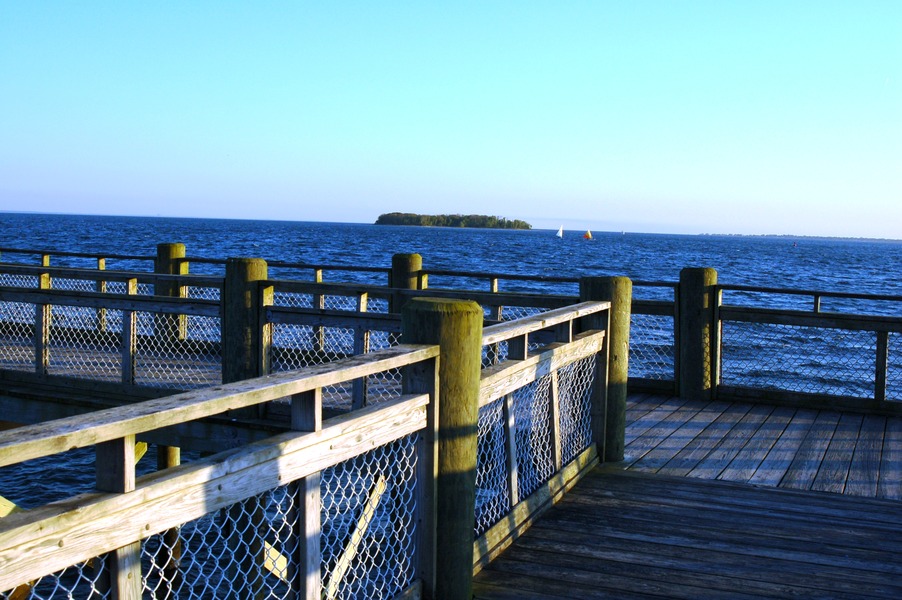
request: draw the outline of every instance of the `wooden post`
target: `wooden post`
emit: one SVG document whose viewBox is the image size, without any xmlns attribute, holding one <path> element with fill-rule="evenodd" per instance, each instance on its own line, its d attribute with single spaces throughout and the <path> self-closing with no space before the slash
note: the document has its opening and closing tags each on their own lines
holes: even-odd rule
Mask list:
<svg viewBox="0 0 902 600">
<path fill-rule="evenodd" d="M 626 406 L 628 388 L 629 344 L 632 292 L 632 281 L 627 277 L 583 277 L 580 281 L 580 301 L 611 301 L 611 308 L 608 314 L 602 313 L 588 318 L 585 325 L 592 329 L 606 329 L 605 348 L 596 368 L 596 383 L 592 395 L 592 417 L 593 439 L 603 462 L 623 461 L 625 440 Z"/>
<path fill-rule="evenodd" d="M 135 381 L 137 361 L 137 316 L 135 311 L 127 310 L 122 310 L 121 350 L 121 382 L 127 385 L 134 385 Z M 137 294 L 137 279 L 133 278 L 126 281 L 126 293 L 130 295 Z"/>
<path fill-rule="evenodd" d="M 107 313 L 105 308 L 101 307 L 96 309 L 95 313 L 96 317 L 96 328 L 99 333 L 105 333 L 107 330 L 107 325 L 106 321 Z M 95 290 L 99 293 L 107 293 L 107 281 L 98 279 L 95 283 Z M 106 259 L 103 257 L 97 257 L 97 270 L 102 271 L 106 269 Z"/>
<path fill-rule="evenodd" d="M 159 559 L 162 563 L 160 571 L 161 583 L 156 592 L 155 596 L 161 600 L 177 597 L 179 589 L 182 583 L 182 577 L 180 567 L 182 556 L 182 545 L 179 533 L 179 528 L 172 528 L 162 533 L 162 546 Z M 180 447 L 158 445 L 157 450 L 157 468 L 160 470 L 180 466 Z"/>
<path fill-rule="evenodd" d="M 184 259 L 186 255 L 185 245 L 180 243 L 164 243 L 157 246 L 157 253 L 154 263 L 154 270 L 155 274 L 172 275 L 181 275 L 188 274 L 189 266 Z M 162 335 L 165 343 L 187 339 L 187 315 L 160 314 L 155 316 L 155 323 L 156 335 Z M 165 282 L 157 282 L 154 291 L 155 295 L 175 297 L 186 297 L 186 288 L 175 283 Z"/>
<path fill-rule="evenodd" d="M 228 258 L 222 295 L 222 375 L 223 383 L 229 383 L 255 377 L 262 375 L 263 359 L 262 337 L 259 331 L 260 315 L 265 298 L 258 290 L 259 282 L 267 279 L 267 264 L 265 260 L 257 258 Z"/>
<path fill-rule="evenodd" d="M 430 402 L 427 408 L 427 424 L 417 441 L 417 501 L 417 538 L 416 569 L 417 577 L 423 582 L 423 598 L 433 598 L 435 594 L 436 560 L 435 524 L 436 510 L 436 483 L 438 476 L 438 437 L 439 387 L 438 358 L 402 367 L 402 394 L 416 394 L 425 393 L 430 396 Z"/>
<path fill-rule="evenodd" d="M 471 301 L 418 298 L 408 302 L 402 312 L 402 342 L 440 345 L 439 371 L 438 452 L 438 474 L 436 484 L 436 552 L 441 561 L 441 568 L 436 569 L 434 600 L 468 600 L 472 597 L 473 547 L 475 520 L 475 492 L 478 421 L 478 400 L 480 384 L 483 311 L 479 305 Z"/>
<path fill-rule="evenodd" d="M 297 564 L 299 572 L 287 574 L 297 598 L 303 600 L 319 600 L 321 596 L 321 473 L 317 473 L 298 480 L 293 487 L 297 516 L 296 544 L 295 553 L 296 561 L 287 564 Z M 308 392 L 291 396 L 291 429 L 297 431 L 320 431 L 322 427 L 322 395 L 320 387 Z"/>
<path fill-rule="evenodd" d="M 398 289 L 409 290 L 426 289 L 426 278 L 421 278 L 422 256 L 413 252 L 412 254 L 395 254 L 392 258 L 392 264 L 389 281 L 389 286 Z M 404 302 L 403 297 L 400 293 L 394 292 L 391 297 L 389 312 L 394 313 L 400 313 Z"/>
<path fill-rule="evenodd" d="M 679 295 L 680 334 L 679 357 L 680 370 L 679 377 L 679 394 L 681 398 L 691 400 L 708 400 L 712 399 L 715 366 L 712 359 L 713 355 L 715 324 L 715 288 L 717 281 L 717 272 L 711 268 L 685 268 L 680 272 Z"/>
<path fill-rule="evenodd" d="M 99 491 L 118 493 L 129 493 L 135 490 L 135 439 L 133 434 L 123 438 L 101 443 L 96 446 L 96 486 Z M 109 553 L 104 557 L 107 567 L 111 597 L 115 600 L 140 600 L 142 596 L 141 542 L 134 542 Z"/>
<path fill-rule="evenodd" d="M 35 304 L 35 313 L 34 341 L 35 357 L 35 372 L 39 375 L 48 375 L 50 364 L 50 344 L 52 321 L 52 305 L 46 304 Z M 52 281 L 49 273 L 41 273 L 38 277 L 38 285 L 40 289 L 52 289 Z"/>
</svg>

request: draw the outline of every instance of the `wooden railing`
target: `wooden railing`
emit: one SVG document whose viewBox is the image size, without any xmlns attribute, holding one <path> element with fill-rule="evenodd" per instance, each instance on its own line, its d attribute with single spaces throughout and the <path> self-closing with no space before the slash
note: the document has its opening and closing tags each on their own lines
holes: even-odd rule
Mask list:
<svg viewBox="0 0 902 600">
<path fill-rule="evenodd" d="M 411 474 L 419 517 L 406 534 L 411 539 L 428 535 L 434 476 L 430 468 L 434 433 L 430 404 L 437 347 L 401 347 L 343 361 L 324 368 L 282 374 L 174 396 L 72 418 L 0 433 L 0 468 L 75 447 L 97 447 L 97 493 L 79 496 L 66 503 L 20 512 L 0 520 L 0 590 L 42 590 L 40 579 L 49 575 L 52 587 L 66 584 L 63 576 L 52 575 L 72 565 L 99 570 L 105 575 L 88 589 L 112 589 L 114 598 L 141 598 L 149 577 L 142 570 L 142 541 L 222 510 L 227 518 L 259 519 L 254 510 L 240 518 L 240 504 L 276 488 L 290 487 L 297 497 L 291 507 L 294 530 L 283 540 L 253 538 L 262 523 L 240 525 L 236 540 L 219 540 L 228 546 L 239 566 L 260 572 L 256 579 L 246 572 L 240 582 L 230 582 L 235 597 L 282 582 L 305 598 L 320 598 L 321 588 L 335 596 L 347 569 L 332 567 L 329 580 L 320 583 L 321 544 L 320 527 L 320 472 L 407 436 L 419 434 L 415 460 L 419 475 Z M 135 439 L 161 429 L 234 410 L 288 398 L 293 408 L 292 431 L 252 445 L 136 479 L 134 471 Z M 321 423 L 319 401 L 322 388 L 356 377 L 421 364 L 431 366 L 405 381 L 405 388 L 414 394 Z M 401 591 L 431 578 L 430 548 L 415 539 L 413 560 L 426 557 L 418 566 L 398 576 L 404 581 Z M 344 552 L 352 562 L 355 539 L 352 535 Z M 201 597 L 195 594 L 189 585 L 178 597 Z M 364 530 L 373 519 L 357 520 Z M 398 471 L 408 468 L 400 463 L 388 466 Z M 204 582 L 214 588 L 221 583 Z"/>
<path fill-rule="evenodd" d="M 139 598 L 162 585 L 180 597 L 199 597 L 187 578 L 188 553 L 199 551 L 184 537 L 198 519 L 221 518 L 236 525 L 220 539 L 204 539 L 201 545 L 222 544 L 231 569 L 245 575 L 224 583 L 236 597 L 250 597 L 268 589 L 279 597 L 336 598 L 346 586 L 358 584 L 359 563 L 368 561 L 364 541 L 368 528 L 380 528 L 379 503 L 396 502 L 401 489 L 411 488 L 413 501 L 391 511 L 412 516 L 402 546 L 415 550 L 388 566 L 407 570 L 384 579 L 401 582 L 400 588 L 379 592 L 390 597 L 434 596 L 436 557 L 454 553 L 437 545 L 468 536 L 435 534 L 435 483 L 449 479 L 438 468 L 439 439 L 460 433 L 439 431 L 433 398 L 443 386 L 460 387 L 438 376 L 439 348 L 433 345 L 398 346 L 302 369 L 186 393 L 0 433 L 0 468 L 74 448 L 97 447 L 97 492 L 0 518 L 0 589 L 41 599 L 47 587 L 75 585 L 77 597 L 87 588 L 122 598 Z M 604 302 L 590 302 L 487 328 L 469 351 L 478 357 L 492 347 L 494 359 L 483 366 L 477 395 L 462 400 L 478 407 L 479 423 L 472 424 L 482 437 L 501 428 L 502 465 L 481 459 L 469 484 L 483 496 L 495 493 L 479 474 L 501 466 L 505 503 L 501 514 L 478 533 L 470 550 L 473 562 L 453 578 L 468 577 L 495 556 L 598 461 L 597 445 L 604 444 L 607 354 L 605 326 L 610 305 Z M 135 477 L 135 440 L 171 444 L 173 428 L 275 402 L 289 403 L 292 431 L 144 477 Z M 321 420 L 323 390 L 392 371 L 403 374 L 391 398 L 332 419 Z M 366 464 L 384 471 L 354 485 L 367 491 L 337 516 L 325 508 L 320 493 L 324 472 L 336 465 Z M 548 438 L 547 469 L 525 495 L 521 479 L 527 475 L 517 464 L 533 438 Z M 293 498 L 283 514 L 292 524 L 283 536 L 264 525 L 267 511 L 260 503 L 279 488 L 278 498 Z M 414 440 L 417 455 L 395 462 L 399 449 L 372 461 L 358 457 L 406 438 Z M 334 547 L 337 520 L 355 523 L 338 556 L 324 557 L 324 546 Z M 72 583 L 61 570 L 70 567 L 98 575 Z M 414 464 L 416 475 L 402 483 L 389 478 Z M 520 420 L 517 405 L 525 402 L 531 421 Z M 483 427 L 499 413 L 504 416 L 496 426 Z M 373 597 L 363 587 L 350 597 Z M 473 436 L 472 445 L 493 443 Z M 439 398 L 452 399 L 455 394 L 439 391 Z M 471 515 L 468 528 L 473 532 L 476 515 Z"/>
</svg>

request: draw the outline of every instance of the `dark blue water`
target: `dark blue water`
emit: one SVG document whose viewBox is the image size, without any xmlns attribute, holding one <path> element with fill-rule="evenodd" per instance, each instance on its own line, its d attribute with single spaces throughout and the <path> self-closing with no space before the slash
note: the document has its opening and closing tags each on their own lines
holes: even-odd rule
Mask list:
<svg viewBox="0 0 902 600">
<path fill-rule="evenodd" d="M 594 240 L 583 240 L 582 231 L 566 231 L 562 240 L 547 230 L 519 231 L 461 229 L 276 221 L 47 215 L 0 213 L 0 246 L 7 247 L 120 254 L 154 255 L 157 243 L 184 242 L 189 256 L 217 258 L 240 256 L 318 264 L 390 267 L 392 253 L 421 253 L 425 268 L 573 277 L 588 275 L 624 275 L 640 281 L 677 281 L 682 267 L 712 267 L 718 271 L 719 283 L 884 294 L 902 294 L 902 241 L 775 237 L 671 235 L 593 231 Z M 191 272 L 203 272 L 207 267 L 193 264 Z M 3 260 L 26 260 L 7 253 Z M 107 268 L 119 268 L 112 260 Z M 61 258 L 56 265 L 68 264 Z"/>
</svg>

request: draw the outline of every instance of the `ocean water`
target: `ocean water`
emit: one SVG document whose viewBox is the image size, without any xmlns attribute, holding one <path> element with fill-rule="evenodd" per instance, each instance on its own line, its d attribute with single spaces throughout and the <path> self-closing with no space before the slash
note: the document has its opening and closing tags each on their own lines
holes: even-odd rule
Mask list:
<svg viewBox="0 0 902 600">
<path fill-rule="evenodd" d="M 249 257 L 313 264 L 389 267 L 393 253 L 420 253 L 426 270 L 456 270 L 569 277 L 619 275 L 638 281 L 676 282 L 683 267 L 710 267 L 717 270 L 719 283 L 843 292 L 902 295 L 902 241 L 810 238 L 771 236 L 675 235 L 593 231 L 594 240 L 583 240 L 583 231 L 565 231 L 562 240 L 549 230 L 518 231 L 413 227 L 308 222 L 53 215 L 0 213 L 0 247 L 117 254 L 154 255 L 157 243 L 184 242 L 189 256 L 210 258 Z M 0 260 L 21 262 L 27 258 L 6 253 Z M 192 273 L 208 272 L 213 267 L 192 264 Z M 110 261 L 107 268 L 124 268 L 123 263 Z M 55 265 L 71 264 L 61 258 Z"/>
</svg>

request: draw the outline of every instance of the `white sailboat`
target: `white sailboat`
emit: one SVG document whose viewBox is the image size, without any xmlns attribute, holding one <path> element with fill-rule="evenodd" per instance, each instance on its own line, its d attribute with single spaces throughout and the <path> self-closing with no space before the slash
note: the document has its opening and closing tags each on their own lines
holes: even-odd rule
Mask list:
<svg viewBox="0 0 902 600">
<path fill-rule="evenodd" d="M 558 231 L 557 230 L 556 236 L 560 238 L 563 238 L 563 226 L 561 226 Z"/>
</svg>

